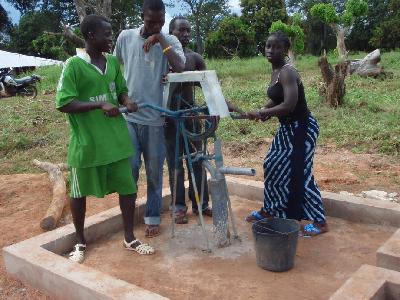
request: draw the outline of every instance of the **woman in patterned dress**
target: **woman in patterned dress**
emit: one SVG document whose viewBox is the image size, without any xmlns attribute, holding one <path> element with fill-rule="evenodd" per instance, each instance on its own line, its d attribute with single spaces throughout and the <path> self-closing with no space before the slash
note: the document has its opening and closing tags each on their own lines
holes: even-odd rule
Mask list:
<svg viewBox="0 0 400 300">
<path fill-rule="evenodd" d="M 299 220 L 308 220 L 312 222 L 303 227 L 303 234 L 307 236 L 314 236 L 326 232 L 328 228 L 326 223 L 325 214 L 320 192 L 312 174 L 313 166 L 313 160 L 319 129 L 318 123 L 307 108 L 303 84 L 297 71 L 291 65 L 286 63 L 286 58 L 290 45 L 290 40 L 283 32 L 279 31 L 270 35 L 266 41 L 265 52 L 267 60 L 271 63 L 272 67 L 271 83 L 267 89 L 267 94 L 270 100 L 261 110 L 246 113 L 249 119 L 264 121 L 274 116 L 278 117 L 280 125 L 264 161 L 264 206 L 258 211 L 254 211 L 245 219 L 250 222 L 266 218 L 287 218 Z"/>
</svg>

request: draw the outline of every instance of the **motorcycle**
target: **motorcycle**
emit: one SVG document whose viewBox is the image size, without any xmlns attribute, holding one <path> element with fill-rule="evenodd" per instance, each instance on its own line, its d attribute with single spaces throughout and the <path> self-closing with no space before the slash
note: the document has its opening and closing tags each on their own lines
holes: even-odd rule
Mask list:
<svg viewBox="0 0 400 300">
<path fill-rule="evenodd" d="M 41 76 L 33 74 L 31 76 L 27 76 L 22 78 L 15 78 L 11 73 L 13 69 L 9 69 L 2 72 L 0 72 L 0 95 L 4 97 L 21 96 L 29 97 L 29 99 L 34 99 L 37 95 L 36 82 L 41 81 Z"/>
</svg>

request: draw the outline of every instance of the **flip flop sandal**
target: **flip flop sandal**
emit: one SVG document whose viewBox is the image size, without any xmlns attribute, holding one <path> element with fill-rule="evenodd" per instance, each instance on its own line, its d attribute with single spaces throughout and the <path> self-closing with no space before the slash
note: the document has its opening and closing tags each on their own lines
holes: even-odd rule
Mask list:
<svg viewBox="0 0 400 300">
<path fill-rule="evenodd" d="M 188 218 L 187 214 L 183 211 L 178 211 L 180 212 L 175 213 L 175 223 L 178 224 L 187 224 L 188 222 Z"/>
<path fill-rule="evenodd" d="M 145 237 L 150 238 L 156 237 L 156 236 L 160 235 L 160 232 L 159 225 L 147 225 L 146 229 L 145 230 Z"/>
<path fill-rule="evenodd" d="M 258 211 L 253 211 L 245 218 L 245 222 L 246 221 L 250 223 L 252 223 L 266 218 L 269 218 L 264 216 Z"/>
<path fill-rule="evenodd" d="M 155 251 L 154 248 L 147 244 L 143 243 L 137 239 L 136 239 L 129 243 L 124 240 L 124 246 L 126 250 L 134 251 L 141 255 L 150 255 L 154 254 Z"/>
<path fill-rule="evenodd" d="M 86 245 L 84 244 L 76 244 L 74 247 L 72 252 L 70 252 L 69 256 L 69 260 L 79 263 L 81 263 L 83 262 L 86 249 Z"/>
<path fill-rule="evenodd" d="M 326 232 L 327 231 L 326 229 L 322 229 L 312 223 L 305 225 L 303 229 L 303 237 L 312 237 L 318 235 L 319 235 Z"/>
</svg>

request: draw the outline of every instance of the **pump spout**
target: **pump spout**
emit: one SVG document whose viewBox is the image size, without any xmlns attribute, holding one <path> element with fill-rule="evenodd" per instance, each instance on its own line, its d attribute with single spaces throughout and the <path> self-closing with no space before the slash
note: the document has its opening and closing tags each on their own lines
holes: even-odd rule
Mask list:
<svg viewBox="0 0 400 300">
<path fill-rule="evenodd" d="M 219 172 L 223 174 L 240 175 L 251 176 L 255 176 L 256 174 L 256 170 L 252 168 L 248 168 L 232 167 L 221 167 L 220 169 L 219 167 Z"/>
</svg>

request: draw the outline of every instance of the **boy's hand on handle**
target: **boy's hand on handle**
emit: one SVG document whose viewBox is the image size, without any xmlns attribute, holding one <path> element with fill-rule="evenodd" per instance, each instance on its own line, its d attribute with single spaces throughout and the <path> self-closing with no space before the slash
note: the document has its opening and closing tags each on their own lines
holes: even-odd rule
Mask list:
<svg viewBox="0 0 400 300">
<path fill-rule="evenodd" d="M 106 102 L 102 102 L 101 107 L 101 108 L 106 116 L 109 117 L 115 117 L 119 115 L 120 113 L 117 106 L 114 105 L 110 103 Z"/>
<path fill-rule="evenodd" d="M 135 112 L 138 111 L 138 106 L 136 102 L 130 101 L 125 104 L 125 105 L 129 113 Z"/>
<path fill-rule="evenodd" d="M 121 107 L 118 109 L 120 113 L 130 113 L 138 111 L 138 107 L 137 103 L 130 99 L 127 93 L 124 93 L 119 96 L 119 103 L 124 107 Z"/>
</svg>

